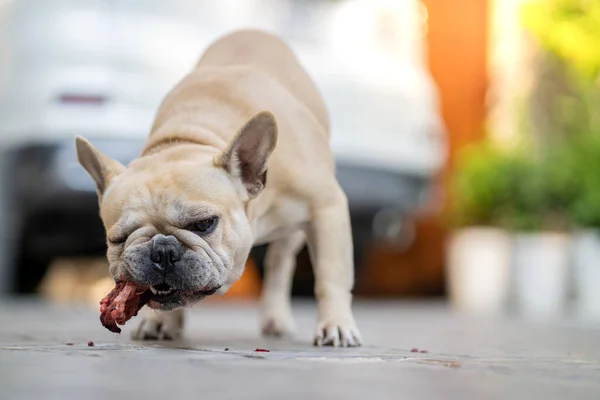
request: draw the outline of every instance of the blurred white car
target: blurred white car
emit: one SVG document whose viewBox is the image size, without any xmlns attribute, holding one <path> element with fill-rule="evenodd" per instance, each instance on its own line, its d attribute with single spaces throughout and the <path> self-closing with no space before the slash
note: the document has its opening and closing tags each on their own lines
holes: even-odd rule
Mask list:
<svg viewBox="0 0 600 400">
<path fill-rule="evenodd" d="M 378 1 L 330 1 L 234 0 L 213 1 L 177 0 L 0 0 L 0 217 L 3 222 L 0 229 L 0 291 L 30 292 L 35 288 L 53 257 L 102 253 L 105 245 L 93 182 L 76 161 L 73 139 L 76 134 L 84 135 L 106 153 L 126 164 L 138 155 L 163 95 L 192 67 L 206 46 L 219 36 L 239 27 L 256 27 L 278 33 L 289 42 L 322 91 L 332 118 L 332 146 L 337 159 L 339 179 L 349 198 L 355 237 L 356 266 L 361 266 L 363 253 L 374 234 L 391 240 L 407 233 L 407 217 L 432 199 L 432 180 L 446 161 L 446 140 L 438 108 L 437 93 L 421 56 L 423 11 L 416 0 Z"/>
</svg>

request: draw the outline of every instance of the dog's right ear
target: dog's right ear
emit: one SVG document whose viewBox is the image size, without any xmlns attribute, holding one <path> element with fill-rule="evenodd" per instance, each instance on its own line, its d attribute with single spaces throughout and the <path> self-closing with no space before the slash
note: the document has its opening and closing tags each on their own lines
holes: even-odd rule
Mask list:
<svg viewBox="0 0 600 400">
<path fill-rule="evenodd" d="M 117 161 L 105 156 L 95 147 L 91 143 L 81 136 L 76 136 L 76 145 L 78 161 L 94 180 L 96 184 L 99 196 L 103 194 L 112 179 L 123 172 L 125 168 L 122 164 Z"/>
</svg>

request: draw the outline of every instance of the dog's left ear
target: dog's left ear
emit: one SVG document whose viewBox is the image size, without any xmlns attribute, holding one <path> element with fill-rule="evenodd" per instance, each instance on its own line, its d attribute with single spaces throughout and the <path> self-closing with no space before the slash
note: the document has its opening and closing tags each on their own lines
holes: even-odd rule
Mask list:
<svg viewBox="0 0 600 400">
<path fill-rule="evenodd" d="M 254 198 L 263 190 L 266 183 L 267 163 L 269 157 L 276 146 L 277 138 L 277 126 L 275 118 L 271 112 L 263 111 L 252 117 L 238 132 L 226 148 L 215 160 L 215 164 L 223 168 L 232 175 L 240 178 L 250 198 Z"/>
</svg>

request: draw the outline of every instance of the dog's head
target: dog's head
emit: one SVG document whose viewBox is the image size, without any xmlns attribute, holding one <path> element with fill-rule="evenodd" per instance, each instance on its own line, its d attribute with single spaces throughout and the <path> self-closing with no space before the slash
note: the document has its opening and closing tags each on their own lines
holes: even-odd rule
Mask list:
<svg viewBox="0 0 600 400">
<path fill-rule="evenodd" d="M 153 291 L 148 305 L 154 308 L 166 310 L 193 303 L 219 290 L 225 290 L 242 274 L 245 262 L 253 243 L 252 231 L 246 212 L 246 204 L 261 192 L 266 182 L 267 161 L 276 144 L 277 129 L 273 114 L 262 112 L 253 117 L 243 126 L 224 150 L 220 152 L 211 147 L 194 144 L 174 145 L 136 160 L 126 167 L 102 154 L 85 139 L 78 137 L 76 141 L 79 162 L 96 182 L 102 220 L 106 230 L 110 271 L 115 280 L 132 280 Z"/>
</svg>

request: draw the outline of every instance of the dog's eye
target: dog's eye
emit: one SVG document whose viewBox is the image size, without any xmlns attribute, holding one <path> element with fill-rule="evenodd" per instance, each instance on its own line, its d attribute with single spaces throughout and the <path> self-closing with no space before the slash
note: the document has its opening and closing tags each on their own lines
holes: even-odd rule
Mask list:
<svg viewBox="0 0 600 400">
<path fill-rule="evenodd" d="M 126 242 L 127 238 L 128 237 L 118 237 L 116 238 L 108 238 L 108 242 L 111 244 L 116 245 L 124 244 Z"/>
<path fill-rule="evenodd" d="M 203 234 L 207 234 L 213 231 L 216 226 L 218 221 L 218 217 L 210 217 L 212 218 L 207 218 L 197 222 L 193 225 L 192 230 L 198 233 Z"/>
</svg>

